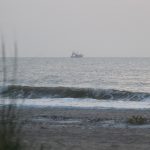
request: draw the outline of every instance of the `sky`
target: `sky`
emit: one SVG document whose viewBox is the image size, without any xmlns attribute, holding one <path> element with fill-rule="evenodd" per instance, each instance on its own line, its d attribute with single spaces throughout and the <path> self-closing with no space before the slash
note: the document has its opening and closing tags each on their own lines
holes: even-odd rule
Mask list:
<svg viewBox="0 0 150 150">
<path fill-rule="evenodd" d="M 16 39 L 18 43 L 19 56 L 24 57 L 69 57 L 73 51 L 78 51 L 82 53 L 87 57 L 150 57 L 150 0 L 0 0 L 0 34 L 3 34 L 6 45 L 7 52 L 7 56 L 13 56 L 13 44 Z"/>
</svg>

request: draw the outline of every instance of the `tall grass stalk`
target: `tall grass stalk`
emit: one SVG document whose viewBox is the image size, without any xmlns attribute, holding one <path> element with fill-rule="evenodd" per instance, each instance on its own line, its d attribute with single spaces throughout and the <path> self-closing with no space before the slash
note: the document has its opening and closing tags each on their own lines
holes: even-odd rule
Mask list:
<svg viewBox="0 0 150 150">
<path fill-rule="evenodd" d="M 11 99 L 7 105 L 5 101 L 1 96 L 2 104 L 0 107 L 0 150 L 21 150 L 23 149 L 22 144 L 21 131 L 22 133 L 22 124 L 19 115 L 19 110 L 18 108 L 15 99 L 12 103 Z M 2 63 L 3 71 L 3 84 L 2 82 L 3 89 L 6 85 L 7 81 L 7 75 L 6 58 L 6 53 L 4 40 L 2 35 L 1 43 L 2 53 Z M 14 68 L 14 76 L 13 74 L 14 80 L 13 79 L 14 83 L 16 78 L 17 64 L 17 46 L 15 43 L 15 51 Z"/>
<path fill-rule="evenodd" d="M 23 127 L 23 123 L 21 118 L 21 107 L 20 109 L 17 105 L 17 101 L 15 99 L 11 100 L 4 98 L 0 96 L 0 100 L 2 103 L 0 106 L 0 150 L 23 150 L 28 149 L 23 146 L 23 137 L 22 139 L 23 131 L 22 133 Z M 2 71 L 3 77 L 2 86 L 5 90 L 7 83 L 7 74 L 6 55 L 5 44 L 3 36 L 2 36 L 1 40 L 2 58 Z M 13 85 L 16 84 L 17 80 L 17 76 L 18 60 L 18 50 L 17 43 L 15 40 L 14 47 L 14 53 L 13 72 L 13 76 L 12 83 Z M 41 150 L 44 150 L 44 145 L 42 145 L 38 148 Z M 9 100 L 9 104 L 6 103 L 6 101 L 8 102 Z M 31 149 L 33 145 L 31 145 L 30 148 Z"/>
</svg>

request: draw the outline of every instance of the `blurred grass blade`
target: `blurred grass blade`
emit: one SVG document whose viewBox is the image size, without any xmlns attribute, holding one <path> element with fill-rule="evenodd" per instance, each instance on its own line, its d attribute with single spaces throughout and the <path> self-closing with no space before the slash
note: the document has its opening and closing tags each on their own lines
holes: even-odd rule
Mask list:
<svg viewBox="0 0 150 150">
<path fill-rule="evenodd" d="M 4 39 L 2 34 L 1 39 L 2 53 L 2 61 L 3 65 L 2 63 L 3 71 L 3 85 L 4 87 L 7 80 L 7 76 L 6 63 L 6 53 Z"/>
</svg>

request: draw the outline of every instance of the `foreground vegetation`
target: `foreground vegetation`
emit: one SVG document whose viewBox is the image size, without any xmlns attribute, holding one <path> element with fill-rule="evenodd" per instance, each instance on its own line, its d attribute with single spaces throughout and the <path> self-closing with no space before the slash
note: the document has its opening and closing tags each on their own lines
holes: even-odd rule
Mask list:
<svg viewBox="0 0 150 150">
<path fill-rule="evenodd" d="M 138 116 L 133 116 L 129 118 L 128 117 L 127 123 L 135 125 L 139 125 L 146 124 L 147 123 L 147 119 L 141 116 L 137 115 Z"/>
</svg>

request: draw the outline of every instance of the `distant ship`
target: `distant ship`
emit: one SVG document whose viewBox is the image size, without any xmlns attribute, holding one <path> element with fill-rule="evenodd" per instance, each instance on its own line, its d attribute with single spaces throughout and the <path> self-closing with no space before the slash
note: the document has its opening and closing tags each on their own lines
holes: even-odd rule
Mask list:
<svg viewBox="0 0 150 150">
<path fill-rule="evenodd" d="M 72 52 L 71 58 L 82 58 L 83 56 L 83 54 L 75 52 Z"/>
</svg>

